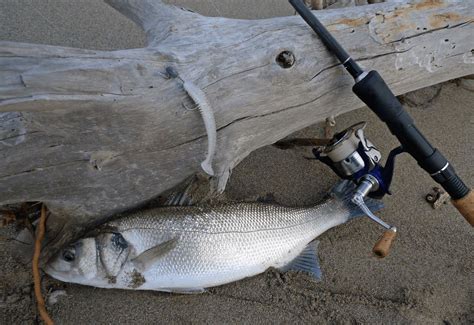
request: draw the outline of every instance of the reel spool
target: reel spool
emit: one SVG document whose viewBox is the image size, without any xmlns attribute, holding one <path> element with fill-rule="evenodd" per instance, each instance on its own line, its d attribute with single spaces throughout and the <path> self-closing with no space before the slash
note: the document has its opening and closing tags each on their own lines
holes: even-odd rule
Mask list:
<svg viewBox="0 0 474 325">
<path fill-rule="evenodd" d="M 366 122 L 360 122 L 334 135 L 328 145 L 313 149 L 313 153 L 316 158 L 331 168 L 339 177 L 353 181 L 357 186 L 352 199 L 353 203 L 359 206 L 362 211 L 372 220 L 387 229 L 374 247 L 373 252 L 380 257 L 385 257 L 389 252 L 390 247 L 396 235 L 396 228 L 388 224 L 373 214 L 364 202 L 366 196 L 373 198 L 380 199 L 387 194 L 391 194 L 389 190 L 393 175 L 395 156 L 405 151 L 400 146 L 390 152 L 385 167 L 380 164 L 382 156 L 380 152 L 371 141 L 365 137 L 364 130 L 367 124 Z"/>
</svg>

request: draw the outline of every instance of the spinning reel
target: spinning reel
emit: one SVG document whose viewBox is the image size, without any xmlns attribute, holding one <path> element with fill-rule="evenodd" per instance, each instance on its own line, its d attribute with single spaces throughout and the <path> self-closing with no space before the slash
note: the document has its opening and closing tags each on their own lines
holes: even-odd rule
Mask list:
<svg viewBox="0 0 474 325">
<path fill-rule="evenodd" d="M 313 153 L 317 159 L 327 165 L 341 178 L 353 181 L 357 186 L 352 201 L 355 204 L 371 219 L 380 225 L 387 229 L 387 230 L 374 248 L 374 252 L 381 257 L 385 257 L 396 234 L 396 228 L 388 224 L 373 214 L 364 202 L 365 197 L 380 199 L 387 194 L 391 194 L 389 190 L 393 175 L 395 158 L 399 154 L 405 152 L 402 148 L 398 147 L 391 151 L 387 159 L 385 166 L 381 166 L 381 152 L 365 137 L 364 130 L 366 126 L 367 122 L 360 122 L 335 135 L 326 146 L 313 149 Z"/>
</svg>

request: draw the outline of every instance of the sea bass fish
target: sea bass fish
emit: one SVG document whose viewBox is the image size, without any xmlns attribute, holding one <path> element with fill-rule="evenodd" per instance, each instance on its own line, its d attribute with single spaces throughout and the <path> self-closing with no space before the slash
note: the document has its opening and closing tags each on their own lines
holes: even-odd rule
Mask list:
<svg viewBox="0 0 474 325">
<path fill-rule="evenodd" d="M 59 280 L 98 287 L 190 293 L 202 292 L 206 288 L 218 286 L 262 273 L 271 267 L 283 270 L 295 269 L 308 272 L 317 278 L 321 276 L 317 260 L 317 245 L 314 239 L 327 230 L 362 214 L 358 207 L 350 201 L 355 186 L 345 180 L 336 186 L 325 201 L 313 207 L 287 207 L 273 204 L 257 203 L 236 203 L 212 206 L 163 207 L 134 213 L 109 222 L 96 229 L 93 235 L 88 236 L 63 249 L 46 265 L 45 272 Z M 368 200 L 367 204 L 373 211 L 383 207 L 380 201 Z"/>
</svg>

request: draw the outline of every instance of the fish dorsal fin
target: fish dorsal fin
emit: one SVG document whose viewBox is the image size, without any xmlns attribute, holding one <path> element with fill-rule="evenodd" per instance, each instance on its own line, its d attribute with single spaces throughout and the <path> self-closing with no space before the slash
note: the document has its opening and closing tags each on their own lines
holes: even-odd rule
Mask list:
<svg viewBox="0 0 474 325">
<path fill-rule="evenodd" d="M 193 204 L 192 198 L 190 194 L 185 191 L 181 192 L 174 192 L 169 195 L 163 205 L 164 206 L 192 206 Z"/>
<path fill-rule="evenodd" d="M 296 271 L 300 271 L 308 273 L 312 276 L 318 280 L 321 280 L 322 274 L 319 263 L 318 253 L 318 249 L 319 241 L 314 241 L 309 243 L 299 255 L 287 265 L 280 269 L 282 271 L 289 271 L 291 270 Z"/>
<path fill-rule="evenodd" d="M 164 206 L 191 206 L 205 203 L 215 196 L 209 194 L 213 191 L 211 191 L 210 183 L 208 177 L 204 178 L 201 176 L 196 175 L 186 182 L 188 183 L 182 185 L 177 189 L 173 192 L 168 195 L 166 199 L 162 204 Z"/>
<path fill-rule="evenodd" d="M 269 192 L 264 196 L 260 196 L 262 197 L 257 198 L 257 202 L 261 203 L 274 204 L 277 202 L 277 201 L 274 194 Z"/>
<path fill-rule="evenodd" d="M 173 249 L 177 246 L 177 238 L 173 238 L 163 242 L 143 252 L 135 258 L 131 260 L 135 267 L 141 272 L 145 271 L 156 262 L 163 257 Z"/>
</svg>

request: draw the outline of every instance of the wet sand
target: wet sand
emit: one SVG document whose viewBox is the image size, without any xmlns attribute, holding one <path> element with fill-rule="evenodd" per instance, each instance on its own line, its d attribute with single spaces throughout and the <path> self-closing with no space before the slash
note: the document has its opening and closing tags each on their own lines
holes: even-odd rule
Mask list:
<svg viewBox="0 0 474 325">
<path fill-rule="evenodd" d="M 202 295 L 174 295 L 163 293 L 99 289 L 60 282 L 44 277 L 45 291 L 65 290 L 66 295 L 59 298 L 57 303 L 48 307 L 52 317 L 59 324 L 124 323 L 131 324 L 164 323 L 367 323 L 466 324 L 474 322 L 474 293 L 472 245 L 474 241 L 474 232 L 450 204 L 434 211 L 423 198 L 435 183 L 406 154 L 398 159 L 392 189 L 394 195 L 385 199 L 386 208 L 379 214 L 385 221 L 397 226 L 399 234 L 390 256 L 382 260 L 372 256 L 371 249 L 381 232 L 378 226 L 366 219 L 359 219 L 320 235 L 320 255 L 323 277 L 322 282 L 315 282 L 307 274 L 281 273 L 271 270 L 262 275 L 213 289 Z M 0 39 L 18 41 L 101 49 L 140 47 L 144 36 L 135 26 L 100 2 L 84 1 L 41 1 L 41 6 L 25 0 L 16 2 L 1 0 L 0 5 Z M 290 205 L 306 205 L 318 202 L 337 180 L 336 176 L 320 163 L 305 159 L 311 153 L 304 150 L 282 150 L 269 146 L 255 151 L 234 169 L 225 196 L 232 200 L 253 200 L 271 195 L 278 203 Z M 459 87 L 455 81 L 414 92 L 404 97 L 408 109 L 425 135 L 448 156 L 467 183 L 474 184 L 473 154 L 474 150 L 474 92 Z M 0 317 L 0 324 L 31 324 L 37 321 L 32 291 L 30 267 L 19 263 L 14 259 L 15 252 L 5 246 L 5 238 L 14 235 L 13 227 L 0 229 Z M 398 143 L 368 109 L 361 109 L 336 118 L 337 128 L 342 129 L 361 120 L 368 121 L 367 135 L 386 156 Z M 322 125 L 314 125 L 292 136 L 322 136 Z"/>
</svg>

